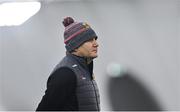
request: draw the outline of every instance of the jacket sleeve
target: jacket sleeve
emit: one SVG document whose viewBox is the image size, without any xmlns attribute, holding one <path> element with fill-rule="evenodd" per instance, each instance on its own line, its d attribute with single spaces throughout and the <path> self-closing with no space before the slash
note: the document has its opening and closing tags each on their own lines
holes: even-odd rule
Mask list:
<svg viewBox="0 0 180 112">
<path fill-rule="evenodd" d="M 75 92 L 76 82 L 76 76 L 74 72 L 69 68 L 65 67 L 64 67 L 57 69 L 48 79 L 47 86 L 47 90 L 46 88 L 45 94 L 42 99 L 37 108 L 36 111 L 42 111 L 49 110 L 47 111 L 54 110 L 63 110 L 63 107 L 65 103 L 66 102 L 68 97 Z"/>
</svg>

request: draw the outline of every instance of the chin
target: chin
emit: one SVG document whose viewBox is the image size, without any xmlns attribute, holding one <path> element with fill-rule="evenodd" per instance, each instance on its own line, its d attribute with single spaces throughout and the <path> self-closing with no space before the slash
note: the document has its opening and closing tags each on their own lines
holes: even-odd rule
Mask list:
<svg viewBox="0 0 180 112">
<path fill-rule="evenodd" d="M 93 58 L 93 59 L 98 57 L 98 55 L 95 55 L 91 57 Z"/>
<path fill-rule="evenodd" d="M 90 53 L 88 57 L 93 59 L 98 57 L 97 53 L 91 53 L 91 55 Z"/>
</svg>

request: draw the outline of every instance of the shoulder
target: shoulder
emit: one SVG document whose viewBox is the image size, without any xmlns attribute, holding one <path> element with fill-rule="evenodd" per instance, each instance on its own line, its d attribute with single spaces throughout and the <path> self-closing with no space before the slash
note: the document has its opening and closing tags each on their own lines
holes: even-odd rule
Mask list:
<svg viewBox="0 0 180 112">
<path fill-rule="evenodd" d="M 55 67 L 53 71 L 53 72 L 60 68 L 62 68 L 66 67 L 67 70 L 68 68 L 72 70 L 73 70 L 73 67 L 71 66 L 73 66 L 75 62 L 70 58 L 67 56 L 65 56 Z"/>
<path fill-rule="evenodd" d="M 50 75 L 50 76 L 48 80 L 48 82 L 59 83 L 75 83 L 76 81 L 76 77 L 75 73 L 71 68 L 67 67 L 61 67 L 57 69 Z"/>
</svg>

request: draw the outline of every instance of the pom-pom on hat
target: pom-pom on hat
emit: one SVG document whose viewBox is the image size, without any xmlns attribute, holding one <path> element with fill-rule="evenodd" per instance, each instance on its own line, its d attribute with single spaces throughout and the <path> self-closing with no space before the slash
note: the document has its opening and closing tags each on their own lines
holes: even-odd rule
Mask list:
<svg viewBox="0 0 180 112">
<path fill-rule="evenodd" d="M 72 52 L 73 50 L 77 48 L 85 42 L 91 39 L 96 38 L 97 38 L 97 36 L 93 29 L 85 22 L 76 22 L 70 17 L 66 17 L 63 22 L 62 22 L 65 27 L 64 36 L 64 40 L 65 46 L 68 52 Z"/>
</svg>

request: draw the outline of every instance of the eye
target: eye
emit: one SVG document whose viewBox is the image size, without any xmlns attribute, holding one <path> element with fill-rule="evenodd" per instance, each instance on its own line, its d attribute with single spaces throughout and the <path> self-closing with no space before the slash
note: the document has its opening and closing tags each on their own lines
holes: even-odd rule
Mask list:
<svg viewBox="0 0 180 112">
<path fill-rule="evenodd" d="M 95 37 L 95 39 L 96 41 L 98 37 Z"/>
</svg>

